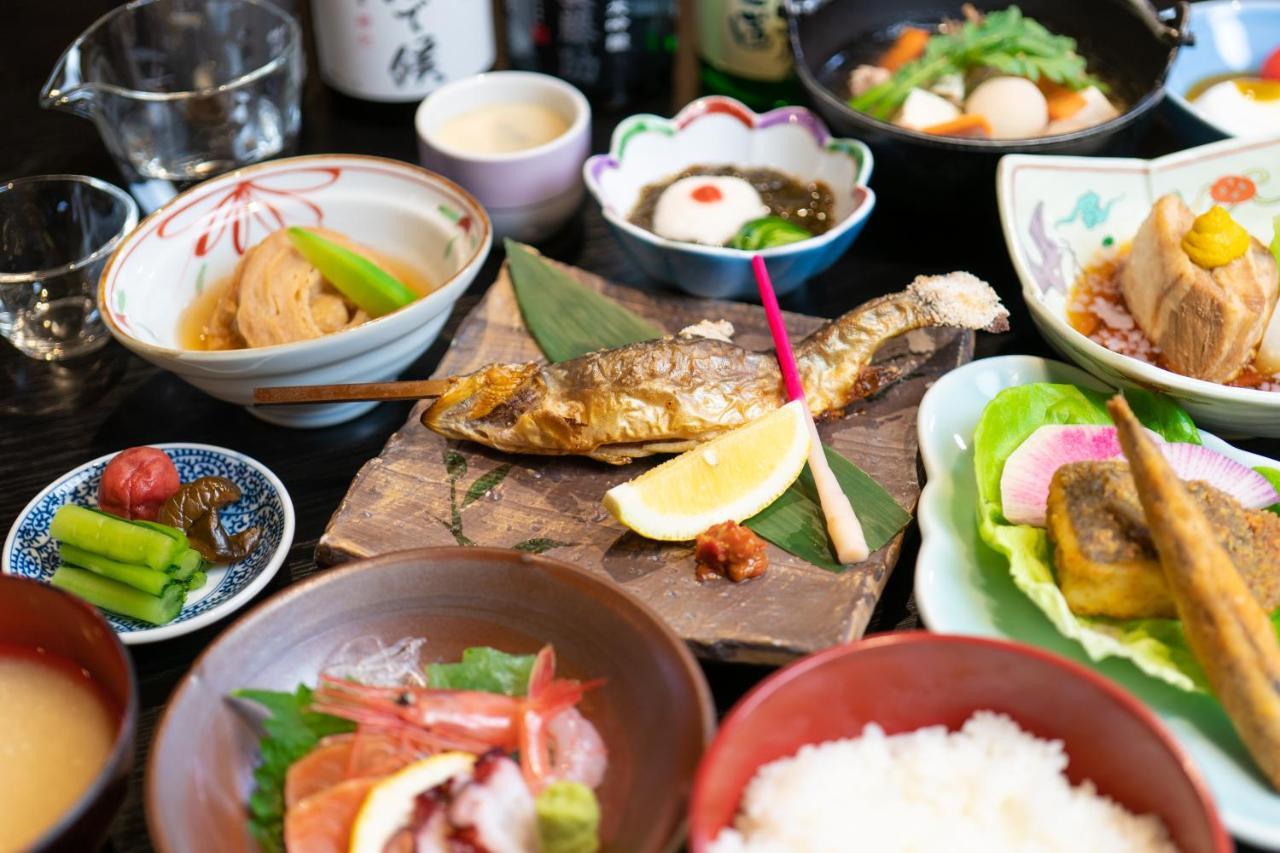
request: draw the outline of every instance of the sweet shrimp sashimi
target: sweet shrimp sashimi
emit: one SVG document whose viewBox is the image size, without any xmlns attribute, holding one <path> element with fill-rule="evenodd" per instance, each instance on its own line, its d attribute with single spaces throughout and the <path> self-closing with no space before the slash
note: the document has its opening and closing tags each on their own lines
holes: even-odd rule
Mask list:
<svg viewBox="0 0 1280 853">
<path fill-rule="evenodd" d="M 577 781 L 594 788 L 603 777 L 607 757 L 600 735 L 585 718 L 552 727 L 556 717 L 573 709 L 586 692 L 600 683 L 555 678 L 555 657 L 550 645 L 539 651 L 530 675 L 527 696 L 513 696 L 475 691 L 412 687 L 371 687 L 325 675 L 315 693 L 314 710 L 355 722 L 362 731 L 375 731 L 393 735 L 427 752 L 454 750 L 479 754 L 495 748 L 510 752 L 519 751 L 522 773 L 535 794 L 553 780 Z"/>
</svg>

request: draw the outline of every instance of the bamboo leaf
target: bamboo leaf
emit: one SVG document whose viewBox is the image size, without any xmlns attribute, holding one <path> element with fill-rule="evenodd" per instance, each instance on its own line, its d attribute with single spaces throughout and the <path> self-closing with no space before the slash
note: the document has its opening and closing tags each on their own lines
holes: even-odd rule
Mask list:
<svg viewBox="0 0 1280 853">
<path fill-rule="evenodd" d="M 829 571 L 841 572 L 846 568 L 835 557 L 811 472 L 807 464 L 799 479 L 772 504 L 744 523 L 762 537 L 790 553 Z M 824 447 L 831 468 L 857 513 L 870 549 L 874 551 L 884 546 L 909 523 L 911 516 L 873 479 L 853 463 L 831 448 Z"/>
<path fill-rule="evenodd" d="M 540 537 L 525 540 L 512 546 L 512 549 L 533 554 L 540 554 L 545 552 L 554 548 L 571 546 L 574 543 L 564 542 L 550 538 Z"/>
<path fill-rule="evenodd" d="M 508 239 L 505 243 L 512 284 L 525 323 L 530 333 L 549 360 L 555 362 L 570 360 L 594 351 L 662 337 L 663 330 L 609 298 L 586 287 L 565 273 L 542 260 L 525 246 Z"/>
<path fill-rule="evenodd" d="M 510 462 L 497 467 L 478 478 L 469 488 L 464 497 L 462 504 L 464 508 L 482 498 L 503 481 L 512 468 Z"/>
</svg>

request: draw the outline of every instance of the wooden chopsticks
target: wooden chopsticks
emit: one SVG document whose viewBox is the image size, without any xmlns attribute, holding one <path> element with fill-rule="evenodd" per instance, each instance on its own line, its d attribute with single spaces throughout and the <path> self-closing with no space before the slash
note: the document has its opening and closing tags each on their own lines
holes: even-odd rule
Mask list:
<svg viewBox="0 0 1280 853">
<path fill-rule="evenodd" d="M 419 399 L 439 396 L 446 388 L 448 380 L 444 379 L 396 381 L 369 383 L 263 387 L 255 388 L 253 405 L 282 405 Z"/>
</svg>

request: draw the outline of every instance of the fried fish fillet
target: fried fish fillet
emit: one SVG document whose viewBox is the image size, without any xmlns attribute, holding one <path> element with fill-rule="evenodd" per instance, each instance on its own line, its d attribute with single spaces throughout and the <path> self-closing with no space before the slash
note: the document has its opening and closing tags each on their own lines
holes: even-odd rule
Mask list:
<svg viewBox="0 0 1280 853">
<path fill-rule="evenodd" d="M 676 336 L 597 352 L 559 364 L 493 364 L 470 375 L 452 378 L 446 390 L 422 416 L 423 425 L 445 437 L 470 440 L 505 451 L 536 454 L 580 454 L 619 465 L 650 454 L 680 452 L 751 421 L 785 403 L 785 393 L 777 361 L 772 352 L 754 352 L 717 337 L 683 333 Z M 1005 331 L 1008 314 L 992 287 L 969 273 L 957 272 L 939 276 L 918 277 L 906 290 L 875 299 L 824 325 L 794 348 L 810 409 L 816 415 L 839 411 L 866 392 L 868 367 L 875 352 L 891 338 L 921 327 L 942 326 Z"/>
<path fill-rule="evenodd" d="M 1119 461 L 1090 461 L 1065 464 L 1054 473 L 1048 498 L 1047 529 L 1055 548 L 1054 560 L 1060 587 L 1072 611 L 1079 615 L 1119 618 L 1175 618 L 1176 607 L 1165 580 L 1127 462 Z M 1187 493 L 1207 518 L 1217 541 L 1225 550 L 1257 600 L 1269 612 L 1280 604 L 1280 517 L 1266 511 L 1246 509 L 1233 498 L 1201 481 L 1186 484 Z"/>
<path fill-rule="evenodd" d="M 1230 554 L 1218 542 L 1213 525 L 1184 488 L 1156 445 L 1145 433 L 1121 396 L 1111 400 L 1107 407 L 1118 429 L 1121 446 L 1130 464 L 1137 491 L 1166 580 L 1191 649 L 1250 754 L 1274 788 L 1280 789 L 1280 642 L 1266 612 L 1247 587 Z"/>
</svg>

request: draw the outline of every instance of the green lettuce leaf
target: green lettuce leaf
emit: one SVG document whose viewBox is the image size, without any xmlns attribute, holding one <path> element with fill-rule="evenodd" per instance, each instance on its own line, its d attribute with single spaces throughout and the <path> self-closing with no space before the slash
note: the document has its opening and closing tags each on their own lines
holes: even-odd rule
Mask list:
<svg viewBox="0 0 1280 853">
<path fill-rule="evenodd" d="M 234 697 L 251 701 L 263 706 L 271 715 L 262 722 L 264 736 L 259 742 L 260 761 L 253 773 L 255 786 L 249 800 L 249 830 L 266 853 L 284 853 L 283 820 L 285 808 L 284 793 L 285 778 L 289 766 L 314 748 L 322 737 L 354 730 L 354 724 L 346 720 L 309 710 L 314 691 L 302 684 L 294 693 L 249 689 L 238 690 L 231 693 Z"/>
<path fill-rule="evenodd" d="M 435 663 L 427 665 L 427 675 L 430 686 L 435 688 L 479 691 L 516 696 L 524 695 L 527 691 L 529 678 L 536 656 L 511 654 L 487 647 L 473 647 L 465 650 L 458 663 Z"/>
<path fill-rule="evenodd" d="M 1168 396 L 1141 389 L 1129 388 L 1123 391 L 1123 395 L 1140 422 L 1170 442 L 1201 444 L 1199 432 L 1190 415 Z"/>
<path fill-rule="evenodd" d="M 1043 611 L 1058 631 L 1079 643 L 1094 661 L 1113 656 L 1128 659 L 1147 674 L 1185 691 L 1206 691 L 1205 676 L 1186 643 L 1179 620 L 1168 619 L 1118 620 L 1075 616 L 1054 579 L 1051 544 L 1044 529 L 1008 523 L 1002 514 L 999 484 L 1006 458 L 1041 425 L 1052 424 L 1110 424 L 1104 407 L 1105 395 L 1068 385 L 1039 383 L 1005 389 L 985 409 L 974 435 L 975 469 L 979 492 L 979 526 L 982 539 L 1009 559 L 1011 576 L 1016 586 Z M 1138 396 L 1135 412 L 1146 426 L 1169 440 L 1200 440 L 1193 424 L 1169 409 L 1177 405 L 1155 395 Z"/>
<path fill-rule="evenodd" d="M 1259 466 L 1254 469 L 1265 478 L 1278 490 L 1280 490 L 1280 470 L 1267 467 Z M 1278 503 L 1266 508 L 1272 513 L 1280 514 L 1280 503 Z"/>
</svg>

